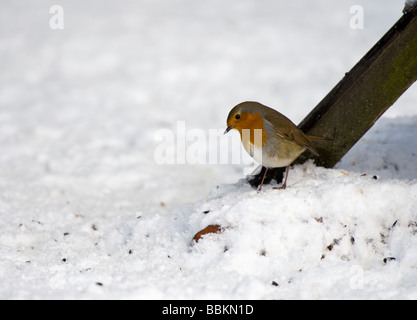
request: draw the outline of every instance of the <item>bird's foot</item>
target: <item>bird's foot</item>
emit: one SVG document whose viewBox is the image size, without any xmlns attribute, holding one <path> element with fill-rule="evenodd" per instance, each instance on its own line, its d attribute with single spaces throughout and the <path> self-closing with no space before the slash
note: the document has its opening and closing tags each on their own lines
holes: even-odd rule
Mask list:
<svg viewBox="0 0 417 320">
<path fill-rule="evenodd" d="M 277 187 L 273 187 L 274 190 L 285 190 L 286 188 L 286 184 L 281 185 L 283 186 Z"/>
</svg>

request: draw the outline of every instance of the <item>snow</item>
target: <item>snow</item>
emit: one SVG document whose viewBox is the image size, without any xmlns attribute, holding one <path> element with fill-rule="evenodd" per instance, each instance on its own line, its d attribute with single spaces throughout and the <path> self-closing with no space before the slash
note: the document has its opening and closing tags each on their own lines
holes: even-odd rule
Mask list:
<svg viewBox="0 0 417 320">
<path fill-rule="evenodd" d="M 63 30 L 50 30 L 50 10 L 55 1 L 2 1 L 0 16 L 0 250 L 0 298 L 5 299 L 204 299 L 397 298 L 416 299 L 417 275 L 417 163 L 416 159 L 417 91 L 415 86 L 409 89 L 334 169 L 323 169 L 309 163 L 291 169 L 286 190 L 272 190 L 274 184 L 265 186 L 260 194 L 244 182 L 244 164 L 159 165 L 155 160 L 156 134 L 161 128 L 176 131 L 178 121 L 185 121 L 186 130 L 224 130 L 226 117 L 232 107 L 243 100 L 256 100 L 277 109 L 298 123 L 392 25 L 401 15 L 403 1 L 384 3 L 319 0 L 308 4 L 304 1 L 243 1 L 226 3 L 222 1 L 155 0 L 124 1 L 123 6 L 113 1 L 58 1 L 64 10 L 65 25 Z M 361 5 L 364 9 L 364 30 L 351 30 L 349 22 L 351 5 Z M 197 244 L 191 240 L 197 232 L 211 224 L 221 225 L 224 232 L 204 236 Z M 219 137 L 218 149 L 240 145 L 236 134 Z M 174 152 L 185 153 L 184 147 Z"/>
<path fill-rule="evenodd" d="M 414 8 L 417 4 L 417 0 L 406 0 L 405 2 L 405 6 L 403 10 L 403 13 L 406 13 L 410 12 L 412 8 Z"/>
</svg>

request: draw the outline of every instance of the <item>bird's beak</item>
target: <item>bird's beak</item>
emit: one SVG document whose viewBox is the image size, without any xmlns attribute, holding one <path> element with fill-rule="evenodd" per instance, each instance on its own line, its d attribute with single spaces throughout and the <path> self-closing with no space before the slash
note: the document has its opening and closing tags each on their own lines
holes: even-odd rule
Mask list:
<svg viewBox="0 0 417 320">
<path fill-rule="evenodd" d="M 224 134 L 227 134 L 232 128 L 233 130 L 233 126 L 228 126 L 225 131 Z"/>
</svg>

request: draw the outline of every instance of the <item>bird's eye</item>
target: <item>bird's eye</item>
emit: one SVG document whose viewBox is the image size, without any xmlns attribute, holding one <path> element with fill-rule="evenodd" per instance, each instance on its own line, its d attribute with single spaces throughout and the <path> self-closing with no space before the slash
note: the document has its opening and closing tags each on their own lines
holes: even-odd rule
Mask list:
<svg viewBox="0 0 417 320">
<path fill-rule="evenodd" d="M 241 116 L 239 115 L 241 114 L 236 114 L 235 119 L 239 120 Z"/>
</svg>

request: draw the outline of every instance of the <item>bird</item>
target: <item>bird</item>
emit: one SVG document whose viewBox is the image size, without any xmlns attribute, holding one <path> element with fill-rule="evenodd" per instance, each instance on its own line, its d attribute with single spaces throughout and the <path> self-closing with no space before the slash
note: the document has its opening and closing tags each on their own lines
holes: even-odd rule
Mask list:
<svg viewBox="0 0 417 320">
<path fill-rule="evenodd" d="M 227 117 L 227 127 L 224 134 L 235 128 L 240 134 L 242 144 L 247 153 L 258 162 L 262 164 L 266 169 L 260 185 L 258 191 L 261 191 L 266 174 L 270 168 L 287 167 L 284 183 L 278 189 L 285 189 L 291 163 L 298 158 L 300 154 L 307 150 L 318 157 L 319 154 L 310 141 L 330 141 L 331 139 L 306 134 L 288 118 L 279 112 L 258 102 L 252 101 L 245 101 L 232 108 Z"/>
</svg>

